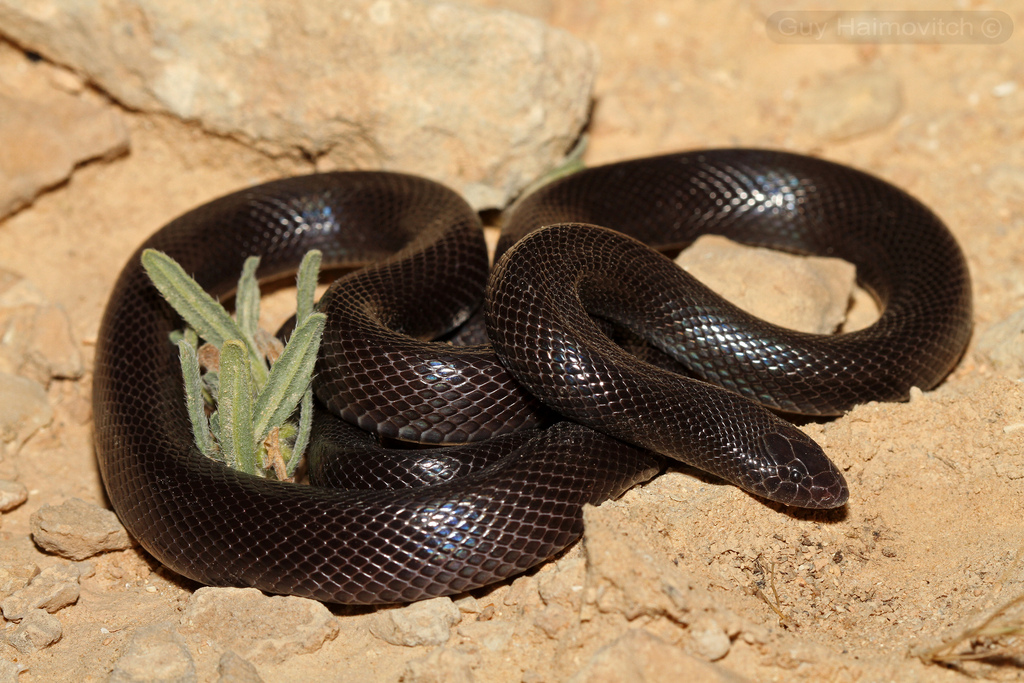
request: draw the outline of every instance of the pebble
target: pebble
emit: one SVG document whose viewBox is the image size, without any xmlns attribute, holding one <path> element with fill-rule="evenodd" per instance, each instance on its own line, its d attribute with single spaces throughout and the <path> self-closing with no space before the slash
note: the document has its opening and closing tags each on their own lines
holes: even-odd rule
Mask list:
<svg viewBox="0 0 1024 683">
<path fill-rule="evenodd" d="M 447 597 L 440 597 L 411 604 L 406 606 L 380 610 L 375 614 L 370 622 L 370 632 L 377 637 L 394 645 L 411 647 L 423 645 L 438 646 L 447 642 L 451 634 L 451 628 L 461 620 L 461 610 Z"/>
<path fill-rule="evenodd" d="M 643 629 L 633 628 L 599 650 L 569 679 L 569 683 L 609 683 L 621 681 L 640 683 L 663 681 L 699 681 L 713 683 L 738 683 L 744 679 L 719 666 L 694 657 Z"/>
<path fill-rule="evenodd" d="M 218 664 L 218 683 L 263 683 L 263 679 L 259 675 L 258 671 L 252 663 L 246 660 L 233 651 L 227 650 L 221 657 Z"/>
<path fill-rule="evenodd" d="M 189 599 L 185 609 L 184 624 L 191 631 L 202 635 L 255 664 L 271 663 L 280 664 L 297 655 L 317 652 L 326 642 L 335 639 L 339 630 L 337 620 L 321 602 L 292 596 L 267 596 L 253 588 L 224 588 L 204 587 L 196 591 Z"/>
<path fill-rule="evenodd" d="M 25 669 L 24 665 L 13 662 L 8 660 L 0 659 L 0 683 L 19 683 L 19 675 L 21 671 Z"/>
<path fill-rule="evenodd" d="M 29 654 L 45 648 L 58 641 L 62 635 L 62 627 L 59 619 L 42 609 L 35 609 L 28 612 L 14 631 L 8 636 L 8 640 L 21 654 Z"/>
<path fill-rule="evenodd" d="M 28 494 L 27 488 L 18 481 L 0 480 L 0 512 L 6 513 L 16 508 L 21 505 L 27 500 Z"/>
<path fill-rule="evenodd" d="M 195 683 L 198 679 L 194 662 L 182 638 L 177 632 L 175 625 L 169 621 L 138 628 L 133 635 L 129 647 L 116 663 L 108 679 L 108 683 Z"/>
<path fill-rule="evenodd" d="M 38 574 L 23 588 L 19 589 L 0 601 L 0 609 L 7 620 L 16 621 L 23 619 L 34 609 L 43 609 L 51 614 L 78 601 L 80 593 L 80 569 L 72 564 L 60 564 L 47 567 Z"/>
<path fill-rule="evenodd" d="M 0 600 L 26 587 L 32 579 L 40 573 L 40 569 L 34 562 L 19 560 L 14 557 L 2 557 L 0 561 Z"/>
<path fill-rule="evenodd" d="M 473 671 L 481 666 L 482 659 L 479 649 L 471 643 L 457 646 L 436 648 L 425 656 L 409 660 L 400 679 L 403 683 L 474 683 L 478 680 Z"/>
<path fill-rule="evenodd" d="M 475 643 L 479 644 L 488 650 L 498 652 L 506 649 L 515 631 L 515 625 L 512 621 L 495 620 L 479 621 L 471 620 L 458 626 L 457 631 L 459 635 Z"/>
<path fill-rule="evenodd" d="M 726 656 L 731 648 L 731 640 L 722 627 L 714 619 L 703 617 L 697 619 L 689 628 L 692 645 L 696 654 L 702 658 L 711 661 L 716 661 Z"/>
<path fill-rule="evenodd" d="M 45 551 L 73 560 L 82 560 L 103 552 L 126 549 L 131 547 L 131 541 L 126 530 L 120 522 L 114 512 L 77 498 L 72 498 L 58 506 L 45 505 L 30 516 L 30 526 L 32 537 L 36 544 Z"/>
</svg>

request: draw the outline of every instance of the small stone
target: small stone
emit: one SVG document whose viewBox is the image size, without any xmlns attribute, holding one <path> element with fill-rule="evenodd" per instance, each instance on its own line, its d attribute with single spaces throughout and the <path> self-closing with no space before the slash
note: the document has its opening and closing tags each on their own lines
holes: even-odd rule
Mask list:
<svg viewBox="0 0 1024 683">
<path fill-rule="evenodd" d="M 474 643 L 476 643 L 493 652 L 499 652 L 506 648 L 515 631 L 515 622 L 497 620 L 479 621 L 472 620 L 460 625 L 457 630 L 460 635 Z"/>
<path fill-rule="evenodd" d="M 856 270 L 853 265 L 837 258 L 795 256 L 770 249 L 741 245 L 718 235 L 704 235 L 677 256 L 676 263 L 711 289 L 735 305 L 767 321 L 790 329 L 821 334 L 833 333 L 844 321 L 855 282 Z"/>
<path fill-rule="evenodd" d="M 991 93 L 994 97 L 999 98 L 1008 97 L 1017 91 L 1018 87 L 1018 83 L 1015 81 L 1004 81 L 992 87 Z"/>
<path fill-rule="evenodd" d="M 449 597 L 440 597 L 405 606 L 379 610 L 374 616 L 369 627 L 372 634 L 391 644 L 411 647 L 423 645 L 442 645 L 448 641 L 451 633 L 451 628 L 461 620 L 461 612 Z"/>
<path fill-rule="evenodd" d="M 60 620 L 42 609 L 35 609 L 26 614 L 19 625 L 8 638 L 9 642 L 22 654 L 29 654 L 42 649 L 58 641 L 62 635 L 62 628 Z"/>
<path fill-rule="evenodd" d="M 454 603 L 462 613 L 471 614 L 478 614 L 482 611 L 478 600 L 471 595 L 465 595 L 453 600 Z"/>
<path fill-rule="evenodd" d="M 24 665 L 18 664 L 4 659 L 0 659 L 0 683 L 19 683 L 19 673 L 25 669 Z"/>
<path fill-rule="evenodd" d="M 689 655 L 678 648 L 642 629 L 632 629 L 596 652 L 569 681 L 573 683 L 609 683 L 623 681 L 642 683 L 661 681 L 698 681 L 714 683 L 738 683 L 745 679 L 718 666 Z"/>
<path fill-rule="evenodd" d="M 27 488 L 19 482 L 6 480 L 0 480 L 0 512 L 6 513 L 21 505 L 27 500 L 28 494 Z"/>
<path fill-rule="evenodd" d="M 135 632 L 127 650 L 117 662 L 108 679 L 108 683 L 193 683 L 198 680 L 193 660 L 181 637 L 170 622 L 138 628 Z"/>
<path fill-rule="evenodd" d="M 709 661 L 716 661 L 726 656 L 731 648 L 731 640 L 725 631 L 715 620 L 708 618 L 699 618 L 690 627 L 689 631 L 694 650 L 697 655 Z"/>
<path fill-rule="evenodd" d="M 573 612 L 569 608 L 562 604 L 552 604 L 547 606 L 534 617 L 534 624 L 543 631 L 551 638 L 556 639 L 560 633 L 570 627 L 579 617 L 577 612 Z"/>
<path fill-rule="evenodd" d="M 337 620 L 324 605 L 316 601 L 292 596 L 267 596 L 253 588 L 220 588 L 206 587 L 198 590 L 191 596 L 186 607 L 184 622 L 188 628 L 203 635 L 252 662 L 280 664 L 294 656 L 318 651 L 324 643 L 335 638 L 339 630 Z"/>
<path fill-rule="evenodd" d="M 0 600 L 26 587 L 33 578 L 40 573 L 39 567 L 33 562 L 19 561 L 4 557 L 0 563 Z"/>
<path fill-rule="evenodd" d="M 39 547 L 48 552 L 78 561 L 106 551 L 123 550 L 132 546 L 126 530 L 113 512 L 77 498 L 73 498 L 58 506 L 45 505 L 30 516 L 30 526 L 33 539 Z"/>
<path fill-rule="evenodd" d="M 471 644 L 452 647 L 440 647 L 433 650 L 426 656 L 409 660 L 405 671 L 399 679 L 404 683 L 474 683 L 477 679 L 472 672 L 480 667 L 482 659 L 478 648 Z"/>
<path fill-rule="evenodd" d="M 0 372 L 0 443 L 12 443 L 17 450 L 37 430 L 50 424 L 53 418 L 53 411 L 49 404 L 45 390 L 39 383 L 26 378 Z"/>
<path fill-rule="evenodd" d="M 808 130 L 815 138 L 833 141 L 840 141 L 882 129 L 896 118 L 902 106 L 901 84 L 897 78 L 886 72 L 858 69 L 850 71 L 825 75 L 818 86 L 804 95 L 798 130 Z"/>
<path fill-rule="evenodd" d="M 79 571 L 74 565 L 62 564 L 45 568 L 29 582 L 27 586 L 11 594 L 0 602 L 0 609 L 6 619 L 14 621 L 23 619 L 31 610 L 39 608 L 51 613 L 76 602 L 80 594 Z"/>
<path fill-rule="evenodd" d="M 577 610 L 582 600 L 582 590 L 585 579 L 586 564 L 582 555 L 571 558 L 563 558 L 556 562 L 554 570 L 541 573 L 538 577 L 538 593 L 545 604 L 561 603 L 572 609 Z"/>
<path fill-rule="evenodd" d="M 264 683 L 254 665 L 229 649 L 220 658 L 218 666 L 218 683 Z"/>
</svg>

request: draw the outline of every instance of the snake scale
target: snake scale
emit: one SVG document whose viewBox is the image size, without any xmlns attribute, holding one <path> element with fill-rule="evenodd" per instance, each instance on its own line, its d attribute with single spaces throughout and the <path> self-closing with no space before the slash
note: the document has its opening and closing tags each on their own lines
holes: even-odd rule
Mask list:
<svg viewBox="0 0 1024 683">
<path fill-rule="evenodd" d="M 903 191 L 866 173 L 815 158 L 768 150 L 726 149 L 666 155 L 591 168 L 554 182 L 523 198 L 507 216 L 491 274 L 478 217 L 458 195 L 429 180 L 385 171 L 325 173 L 271 182 L 225 196 L 180 216 L 156 233 L 131 257 L 114 287 L 99 333 L 93 378 L 97 457 L 110 502 L 132 535 L 157 559 L 179 574 L 209 585 L 247 586 L 338 603 L 367 604 L 402 602 L 459 592 L 501 580 L 548 559 L 582 534 L 582 505 L 614 497 L 659 471 L 658 452 L 709 472 L 760 496 L 794 506 L 841 507 L 849 495 L 842 475 L 815 443 L 776 412 L 835 416 L 866 400 L 906 400 L 911 387 L 932 388 L 954 367 L 971 333 L 971 294 L 967 265 L 955 240 L 933 212 Z M 352 468 L 329 465 L 332 451 L 353 450 L 383 458 L 380 469 L 422 470 L 409 489 L 363 478 L 350 491 L 270 481 L 244 475 L 202 456 L 193 445 L 177 355 L 168 334 L 183 324 L 150 284 L 139 262 L 142 248 L 166 251 L 215 296 L 229 296 L 247 255 L 260 255 L 262 279 L 292 273 L 306 250 L 320 248 L 328 266 L 365 265 L 335 282 L 318 304 L 328 317 L 313 387 L 322 405 L 342 418 L 318 419 L 311 476 L 336 484 Z M 705 233 L 721 234 L 743 243 L 847 259 L 881 306 L 881 319 L 865 330 L 825 337 L 792 332 L 767 324 L 726 303 L 651 248 L 679 248 Z M 491 344 L 458 346 L 438 340 L 481 309 Z M 630 354 L 608 335 L 614 328 L 643 339 L 657 363 Z M 453 446 L 416 450 L 384 449 L 371 431 L 387 439 Z M 418 452 L 429 464 L 401 464 Z"/>
</svg>

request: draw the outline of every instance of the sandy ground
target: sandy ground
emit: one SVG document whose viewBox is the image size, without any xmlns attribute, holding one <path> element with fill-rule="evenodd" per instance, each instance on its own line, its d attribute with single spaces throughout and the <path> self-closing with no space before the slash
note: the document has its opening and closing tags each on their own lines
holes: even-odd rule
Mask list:
<svg viewBox="0 0 1024 683">
<path fill-rule="evenodd" d="M 959 650 L 996 653 L 980 662 L 927 665 L 909 653 L 937 644 L 1024 592 L 1024 568 L 1018 562 L 1024 544 L 1024 404 L 1019 377 L 1000 377 L 973 353 L 973 348 L 941 387 L 906 404 L 864 405 L 841 418 L 805 426 L 845 471 L 853 493 L 846 509 L 831 514 L 796 514 L 687 473 L 671 473 L 603 508 L 658 562 L 675 566 L 691 587 L 716 603 L 704 611 L 736 619 L 732 647 L 714 666 L 755 680 L 961 680 L 969 674 L 998 681 L 1024 679 L 1024 645 L 1020 638 L 966 641 Z M 532 14 L 595 44 L 602 61 L 586 159 L 590 164 L 662 152 L 713 146 L 767 146 L 812 153 L 869 170 L 916 194 L 946 221 L 966 251 L 975 283 L 976 339 L 1024 303 L 1024 61 L 1024 2 L 999 4 L 1017 20 L 1017 34 L 1001 45 L 781 45 L 767 39 L 763 23 L 770 3 L 657 0 L 649 3 L 524 1 L 499 3 Z M 129 156 L 80 168 L 70 181 L 0 225 L 0 266 L 22 273 L 71 315 L 75 335 L 90 358 L 103 305 L 120 267 L 138 243 L 175 215 L 208 199 L 255 181 L 311 170 L 300 161 L 272 159 L 178 121 L 126 112 L 133 144 Z M 59 613 L 65 635 L 58 644 L 26 657 L 6 645 L 4 654 L 29 666 L 20 680 L 102 680 L 138 625 L 177 618 L 193 586 L 176 578 L 139 553 L 128 551 L 97 557 L 78 604 Z M 631 629 L 643 629 L 686 650 L 694 624 L 661 614 L 598 610 L 553 635 L 530 622 L 537 599 L 519 598 L 556 569 L 552 565 L 518 581 L 474 594 L 488 618 L 511 622 L 514 634 L 502 650 L 480 647 L 473 668 L 477 680 L 561 680 L 592 663 L 595 653 Z M 88 375 L 79 382 L 55 382 L 49 392 L 57 416 L 53 426 L 33 438 L 18 455 L 17 471 L 32 493 L 28 503 L 3 517 L 2 541 L 29 551 L 28 516 L 41 505 L 74 496 L 104 502 L 92 447 Z M 425 657 L 431 649 L 391 647 L 344 625 L 343 636 L 314 654 L 259 668 L 265 680 L 398 680 L 412 659 Z M 814 94 L 846 77 L 881 73 L 898 84 L 897 110 L 891 121 L 842 140 L 827 132 L 829 111 Z M 470 612 L 449 647 L 473 648 Z M 215 659 L 201 647 L 194 653 L 202 678 L 213 675 Z M 558 562 L 563 566 L 584 555 L 579 546 Z M 339 611 L 342 621 L 366 618 Z"/>
</svg>

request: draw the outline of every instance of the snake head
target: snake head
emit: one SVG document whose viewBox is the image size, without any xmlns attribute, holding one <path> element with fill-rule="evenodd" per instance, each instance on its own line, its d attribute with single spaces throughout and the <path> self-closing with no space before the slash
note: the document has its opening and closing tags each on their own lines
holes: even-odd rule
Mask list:
<svg viewBox="0 0 1024 683">
<path fill-rule="evenodd" d="M 848 487 L 842 474 L 816 443 L 794 427 L 783 432 L 770 432 L 761 438 L 761 447 L 763 460 L 761 466 L 757 468 L 760 480 L 753 483 L 749 490 L 770 500 L 799 507 L 818 509 L 829 509 L 841 507 L 847 502 L 849 495 Z"/>
</svg>

